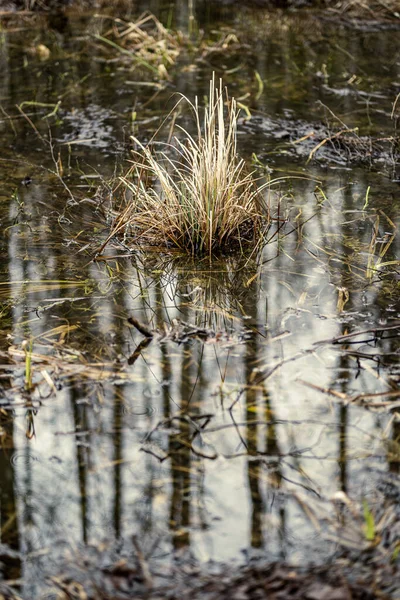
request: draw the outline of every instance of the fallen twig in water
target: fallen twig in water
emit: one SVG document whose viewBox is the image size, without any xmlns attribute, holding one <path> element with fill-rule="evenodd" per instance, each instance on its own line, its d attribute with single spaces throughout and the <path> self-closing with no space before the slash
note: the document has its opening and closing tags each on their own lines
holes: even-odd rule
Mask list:
<svg viewBox="0 0 400 600">
<path fill-rule="evenodd" d="M 373 393 L 362 393 L 351 396 L 330 388 L 325 388 L 298 378 L 297 381 L 310 388 L 334 397 L 346 404 L 364 404 L 364 400 L 371 398 L 386 397 L 395 398 L 400 397 L 400 390 L 391 390 Z M 388 402 L 368 403 L 367 406 L 371 408 L 398 408 L 400 402 L 396 402 L 386 401 Z"/>
<path fill-rule="evenodd" d="M 191 338 L 199 338 L 203 340 L 211 340 L 220 341 L 224 334 L 215 332 L 214 330 L 201 327 L 176 319 L 173 319 L 171 325 L 164 324 L 164 330 L 156 329 L 157 330 L 152 330 L 147 326 L 133 317 L 129 317 L 128 322 L 132 325 L 143 335 L 150 340 L 156 337 L 160 340 L 171 341 L 178 343 L 182 343 Z M 129 360 L 130 361 L 134 358 L 139 347 L 138 347 L 132 355 Z"/>
<path fill-rule="evenodd" d="M 371 340 L 360 340 L 353 343 L 365 343 L 371 341 L 375 341 L 377 335 L 385 331 L 394 330 L 398 329 L 400 334 L 400 322 L 389 325 L 385 325 L 377 327 L 350 333 L 339 336 L 334 338 L 322 340 L 314 343 L 314 345 L 329 344 L 333 344 L 348 343 L 348 340 L 355 337 L 366 334 L 371 333 L 375 334 L 375 337 Z"/>
</svg>

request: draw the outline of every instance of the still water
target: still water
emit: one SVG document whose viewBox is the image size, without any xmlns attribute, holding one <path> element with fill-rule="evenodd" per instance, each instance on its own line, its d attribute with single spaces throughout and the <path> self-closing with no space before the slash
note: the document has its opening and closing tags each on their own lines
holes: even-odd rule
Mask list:
<svg viewBox="0 0 400 600">
<path fill-rule="evenodd" d="M 396 121 L 390 115 L 400 82 L 400 32 L 343 31 L 313 18 L 254 11 L 201 11 L 191 16 L 180 3 L 164 8 L 156 3 L 151 8 L 162 21 L 184 31 L 204 29 L 210 40 L 232 33 L 240 42 L 235 50 L 204 55 L 183 54 L 163 86 L 101 47 L 95 36 L 108 30 L 108 16 L 73 14 L 4 19 L 0 48 L 0 170 L 1 270 L 0 543 L 18 552 L 18 560 L 6 561 L 5 579 L 22 580 L 24 597 L 35 598 L 52 591 L 46 577 L 56 574 L 65 560 L 97 545 L 118 556 L 135 535 L 146 552 L 162 562 L 176 551 L 201 561 L 241 561 L 253 555 L 300 564 L 328 562 L 344 544 L 357 550 L 366 544 L 362 502 L 379 515 L 389 482 L 399 472 L 399 330 L 400 308 L 397 228 L 399 207 L 395 152 L 368 167 L 349 163 L 341 147 L 306 165 L 308 150 L 301 152 L 292 140 L 321 125 L 330 109 L 350 128 L 360 126 L 362 135 L 392 136 Z M 105 189 L 110 178 L 126 169 L 132 132 L 146 142 L 173 105 L 174 91 L 203 99 L 214 70 L 253 116 L 239 125 L 239 151 L 250 160 L 253 154 L 274 176 L 296 176 L 271 195 L 272 206 L 280 198 L 280 218 L 289 220 L 258 257 L 196 261 L 158 251 L 130 249 L 120 240 L 112 240 L 97 261 L 92 256 L 108 235 L 112 211 Z M 182 334 L 176 342 L 166 331 L 178 328 L 175 320 L 208 329 L 205 337 Z M 160 332 L 147 344 L 127 319 L 130 315 Z M 354 503 L 353 512 L 341 515 L 334 498 L 347 497 Z M 32 358 L 32 390 L 26 392 L 27 354 Z M 137 15 L 149 4 L 138 2 L 133 13 Z"/>
</svg>

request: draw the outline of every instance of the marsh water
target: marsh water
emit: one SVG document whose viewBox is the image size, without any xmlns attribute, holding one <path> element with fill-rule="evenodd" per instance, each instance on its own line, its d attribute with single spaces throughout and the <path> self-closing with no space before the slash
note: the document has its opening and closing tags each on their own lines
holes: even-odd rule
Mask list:
<svg viewBox="0 0 400 600">
<path fill-rule="evenodd" d="M 316 144 L 310 134 L 335 113 L 342 129 L 360 127 L 360 135 L 387 138 L 395 134 L 396 110 L 391 111 L 400 85 L 400 30 L 343 29 L 312 15 L 232 9 L 188 13 L 186 3 L 165 6 L 138 2 L 129 19 L 150 8 L 161 21 L 192 36 L 194 47 L 200 34 L 214 45 L 224 36 L 235 35 L 232 48 L 198 54 L 183 52 L 165 85 L 101 46 L 97 37 L 109 27 L 107 15 L 72 11 L 37 17 L 15 15 L 4 20 L 0 34 L 0 179 L 1 261 L 0 534 L 4 578 L 19 583 L 25 598 L 56 597 L 52 577 L 96 547 L 104 564 L 129 552 L 133 536 L 147 555 L 163 564 L 177 555 L 188 555 L 200 563 L 243 561 L 256 556 L 298 565 L 328 563 L 344 547 L 358 550 L 368 545 L 368 510 L 378 522 L 399 471 L 399 329 L 400 311 L 398 238 L 399 190 L 394 148 L 373 160 L 349 161 L 345 149 L 327 144 L 307 163 L 308 154 Z M 127 247 L 126 240 L 115 238 L 92 260 L 109 233 L 113 216 L 106 182 L 126 169 L 132 132 L 146 143 L 173 106 L 175 91 L 204 100 L 213 70 L 222 77 L 229 90 L 245 107 L 238 131 L 239 150 L 262 176 L 287 177 L 269 193 L 271 206 L 280 206 L 275 227 L 261 256 L 195 260 L 159 249 Z M 142 344 L 143 336 L 127 322 L 130 316 L 161 332 L 180 327 L 178 339 L 160 334 Z M 205 336 L 191 335 L 185 323 L 208 330 Z M 190 128 L 189 115 L 179 117 Z"/>
</svg>

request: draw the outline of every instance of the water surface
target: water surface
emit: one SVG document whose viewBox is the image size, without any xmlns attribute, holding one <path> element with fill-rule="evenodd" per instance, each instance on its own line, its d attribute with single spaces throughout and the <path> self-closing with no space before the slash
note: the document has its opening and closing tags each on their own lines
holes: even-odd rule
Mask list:
<svg viewBox="0 0 400 600">
<path fill-rule="evenodd" d="M 5 579 L 22 580 L 24 598 L 51 596 L 52 588 L 46 577 L 56 574 L 69 556 L 104 543 L 109 561 L 125 551 L 134 535 L 161 565 L 176 551 L 201 561 L 241 561 L 253 555 L 300 564 L 329 562 L 345 543 L 356 550 L 366 545 L 362 501 L 378 514 L 389 482 L 399 469 L 398 380 L 399 336 L 394 326 L 400 322 L 398 255 L 398 190 L 395 161 L 381 160 L 370 169 L 349 163 L 339 150 L 309 163 L 291 142 L 294 121 L 317 128 L 325 117 L 319 100 L 350 127 L 359 126 L 362 134 L 392 135 L 395 121 L 390 118 L 399 78 L 399 33 L 333 30 L 310 15 L 305 20 L 261 11 L 202 16 L 199 10 L 196 23 L 211 37 L 222 29 L 234 33 L 242 43 L 239 50 L 200 58 L 185 54 L 159 93 L 151 77 L 99 49 L 93 35 L 104 32 L 105 18 L 88 14 L 7 21 L 1 33 L 0 124 L 2 147 L 0 160 L 1 278 L 0 284 L 1 358 L 0 541 L 21 554 L 4 572 Z M 95 262 L 93 253 L 107 237 L 111 216 L 108 198 L 97 191 L 113 174 L 122 172 L 129 153 L 131 132 L 147 141 L 172 105 L 174 91 L 203 98 L 214 68 L 254 117 L 239 126 L 239 151 L 249 159 L 253 153 L 273 174 L 303 176 L 281 186 L 281 216 L 290 222 L 267 245 L 261 257 L 195 261 L 171 254 L 133 249 L 114 239 Z M 159 336 L 136 349 L 143 338 L 126 320 L 132 316 L 158 330 L 176 326 L 175 319 L 211 330 L 206 340 L 185 335 L 177 342 Z M 187 32 L 188 14 L 178 5 L 174 13 L 154 5 L 159 16 Z M 332 499 L 344 492 L 360 513 L 342 513 Z M 33 390 L 25 391 L 26 356 L 32 342 Z M 45 59 L 36 49 L 40 43 L 51 51 Z M 339 340 L 340 336 L 367 330 L 356 337 Z M 255 73 L 265 82 L 261 91 Z"/>
</svg>

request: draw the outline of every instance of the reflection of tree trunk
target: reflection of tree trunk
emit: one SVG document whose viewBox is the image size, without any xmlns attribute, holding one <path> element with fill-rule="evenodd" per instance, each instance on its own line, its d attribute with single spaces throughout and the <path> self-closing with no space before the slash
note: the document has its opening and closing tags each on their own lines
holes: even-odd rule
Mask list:
<svg viewBox="0 0 400 600">
<path fill-rule="evenodd" d="M 169 436 L 169 450 L 171 465 L 172 487 L 170 511 L 170 526 L 173 537 L 173 545 L 175 550 L 190 546 L 190 537 L 189 528 L 191 517 L 190 505 L 192 488 L 191 475 L 191 427 L 189 422 L 183 418 L 178 421 L 174 421 L 174 425 L 179 427 L 179 432 Z M 193 388 L 191 380 L 192 369 L 194 362 L 194 350 L 191 342 L 182 344 L 182 358 L 180 392 L 180 401 L 181 415 L 187 413 L 193 393 Z M 184 307 L 183 312 L 183 320 L 186 316 Z"/>
<path fill-rule="evenodd" d="M 189 424 L 181 420 L 179 434 L 170 436 L 171 469 L 172 473 L 172 487 L 170 511 L 170 526 L 173 536 L 173 545 L 176 550 L 190 545 L 190 535 L 188 529 L 190 522 L 190 493 L 191 489 L 190 474 L 190 448 L 185 446 L 181 446 L 180 440 L 188 441 L 190 430 Z"/>
<path fill-rule="evenodd" d="M 113 515 L 115 535 L 118 540 L 121 534 L 121 518 L 122 510 L 121 506 L 122 500 L 121 486 L 122 480 L 122 476 L 121 472 L 122 466 L 122 426 L 123 428 L 122 416 L 123 412 L 122 399 L 117 393 L 114 397 L 113 422 L 114 467 L 114 515 Z"/>
<path fill-rule="evenodd" d="M 248 482 L 252 506 L 251 527 L 251 546 L 255 548 L 263 547 L 262 518 L 264 510 L 264 506 L 260 482 L 262 471 L 262 465 L 259 460 L 250 460 L 250 456 L 257 456 L 257 449 L 258 427 L 255 425 L 246 425 L 246 439 L 249 457 L 247 465 Z M 255 390 L 249 386 L 246 392 L 246 421 L 247 423 L 255 418 L 254 407 L 256 407 L 257 399 Z M 247 370 L 247 363 L 245 369 Z"/>
<path fill-rule="evenodd" d="M 348 407 L 343 405 L 340 408 L 340 415 L 339 438 L 339 456 L 338 463 L 339 461 L 340 478 L 341 490 L 346 493 L 347 491 L 347 435 L 348 413 Z"/>
<path fill-rule="evenodd" d="M 263 544 L 262 519 L 264 511 L 264 504 L 261 490 L 260 481 L 262 470 L 261 462 L 256 460 L 252 462 L 248 461 L 248 481 L 252 505 L 251 526 L 251 546 L 255 548 L 261 548 Z M 255 438 L 257 434 L 253 429 L 253 434 L 250 436 Z M 251 443 L 249 437 L 246 439 Z"/>
<path fill-rule="evenodd" d="M 338 460 L 340 483 L 340 489 L 347 494 L 348 484 L 347 486 L 348 475 L 347 452 L 347 439 L 348 417 L 348 407 L 340 404 L 339 411 L 339 425 L 338 430 L 339 434 L 338 453 Z M 347 380 L 348 382 L 350 380 L 349 357 L 345 352 L 342 352 L 340 357 L 339 364 L 342 382 L 340 386 L 340 391 L 345 394 L 348 390 Z M 342 350 L 346 350 L 345 346 Z"/>
<path fill-rule="evenodd" d="M 272 457 L 276 457 L 275 469 L 269 473 L 268 481 L 270 482 L 271 489 L 270 493 L 271 499 L 271 503 L 267 503 L 278 508 L 280 526 L 279 531 L 281 559 L 285 558 L 287 544 L 286 543 L 286 516 L 284 503 L 278 498 L 275 502 L 275 497 L 282 484 L 282 471 L 280 455 L 281 451 L 278 442 L 277 430 L 275 423 L 275 417 L 271 402 L 271 398 L 269 393 L 264 385 L 263 394 L 265 421 L 269 423 L 266 430 L 265 449 L 266 455 Z"/>
<path fill-rule="evenodd" d="M 3 432 L 2 440 L 2 444 L 0 448 L 0 472 L 1 476 L 0 485 L 0 543 L 6 545 L 13 550 L 18 551 L 20 546 L 17 510 L 15 491 L 14 470 L 10 460 L 14 450 L 13 427 L 13 421 L 11 415 L 0 412 L 0 428 Z M 21 562 L 19 558 L 9 557 L 6 552 L 0 554 L 0 564 L 3 563 L 3 573 L 5 579 L 19 579 L 21 575 Z M 2 570 L 0 565 L 0 574 Z"/>
<path fill-rule="evenodd" d="M 170 526 L 173 533 L 173 545 L 176 550 L 190 545 L 190 536 L 188 528 L 190 523 L 191 475 L 191 460 L 190 439 L 191 429 L 189 423 L 185 420 L 181 419 L 179 422 L 179 433 L 171 435 L 169 441 L 169 448 L 171 464 L 172 482 L 172 488 L 170 512 Z M 182 363 L 181 382 L 180 390 L 181 394 L 181 406 L 185 407 L 192 391 L 190 383 L 190 368 L 192 360 L 191 352 L 189 343 L 183 345 L 182 351 L 183 359 Z"/>
<path fill-rule="evenodd" d="M 165 419 L 170 418 L 170 392 L 171 376 L 172 376 L 170 359 L 167 344 L 160 343 L 160 348 L 162 359 L 161 358 L 162 380 L 163 414 Z M 164 326 L 163 309 L 163 297 L 160 279 L 157 279 L 156 284 L 156 324 L 158 329 L 162 330 Z"/>
<path fill-rule="evenodd" d="M 113 441 L 114 451 L 113 455 L 114 465 L 113 473 L 114 485 L 114 493 L 113 518 L 115 535 L 117 539 L 121 536 L 122 504 L 123 500 L 122 493 L 123 445 L 123 431 L 124 395 L 119 393 L 114 388 L 113 419 Z M 117 322 L 115 326 L 117 333 L 114 342 L 115 347 L 114 350 L 117 354 L 123 353 L 124 339 L 122 329 Z M 115 296 L 122 299 L 124 291 L 123 286 L 115 285 Z"/>
<path fill-rule="evenodd" d="M 251 381 L 251 378 L 255 359 L 257 355 L 257 304 L 255 300 L 257 292 L 256 284 L 253 284 L 246 298 L 247 302 L 243 303 L 246 314 L 252 318 L 247 323 L 251 329 L 246 342 L 246 353 L 244 359 L 244 368 L 246 387 L 246 441 L 249 458 L 247 462 L 247 469 L 248 483 L 252 507 L 251 520 L 251 546 L 255 548 L 259 548 L 263 546 L 263 540 L 262 521 L 264 510 L 264 505 L 260 481 L 262 473 L 262 463 L 258 460 L 251 459 L 252 456 L 257 456 L 258 446 L 258 427 L 250 422 L 257 419 L 258 408 L 257 405 L 257 390 Z"/>
<path fill-rule="evenodd" d="M 392 426 L 392 433 L 391 440 L 389 443 L 388 459 L 388 463 L 389 471 L 394 474 L 400 474 L 400 419 L 394 419 Z M 399 413 L 397 410 L 397 415 L 399 418 Z"/>
<path fill-rule="evenodd" d="M 78 470 L 78 479 L 80 495 L 81 509 L 82 537 L 85 544 L 88 542 L 88 523 L 87 488 L 87 474 L 88 460 L 86 448 L 81 442 L 82 438 L 76 435 L 75 437 L 76 447 L 76 454 Z M 87 422 L 86 407 L 83 405 L 80 406 L 77 404 L 78 394 L 74 385 L 71 390 L 71 402 L 73 411 L 74 425 L 75 432 L 86 431 L 87 429 Z"/>
<path fill-rule="evenodd" d="M 339 417 L 338 432 L 339 436 L 338 445 L 338 462 L 341 491 L 347 493 L 348 489 L 347 437 L 348 421 L 348 406 L 340 405 L 338 409 L 339 413 Z M 349 347 L 344 345 L 340 354 L 339 365 L 341 382 L 340 387 L 340 391 L 346 395 L 348 391 L 348 385 L 352 378 L 352 374 L 349 366 L 350 358 L 345 352 Z M 343 269 L 338 283 L 340 288 L 357 289 L 357 284 L 353 285 L 348 273 L 348 266 L 343 261 Z M 351 186 L 347 186 L 343 192 L 343 210 L 347 209 L 352 210 L 354 203 L 353 192 Z M 342 235 L 340 239 L 344 240 L 346 236 L 352 237 L 354 233 L 352 225 L 348 224 L 342 226 Z M 348 302 L 346 304 L 346 311 L 355 308 L 353 305 L 353 294 L 350 294 Z M 336 252 L 340 253 L 347 254 L 347 249 L 342 243 Z M 350 333 L 349 326 L 343 323 L 341 334 Z M 326 237 L 326 246 L 330 246 L 330 241 Z"/>
<path fill-rule="evenodd" d="M 279 458 L 280 453 L 270 395 L 267 389 L 263 389 L 263 403 L 258 406 L 258 390 L 252 383 L 251 379 L 254 363 L 258 353 L 257 334 L 256 328 L 257 324 L 257 304 L 254 300 L 257 294 L 256 282 L 254 283 L 244 305 L 247 315 L 252 318 L 246 322 L 250 327 L 252 331 L 249 335 L 246 344 L 246 351 L 244 368 L 246 384 L 246 441 L 249 458 L 247 464 L 248 482 L 252 507 L 251 520 L 251 546 L 255 548 L 263 547 L 264 543 L 263 528 L 263 518 L 266 508 L 262 488 L 262 478 L 264 466 L 264 462 L 250 457 L 257 456 L 258 452 L 263 450 L 266 455 L 275 458 L 277 462 L 273 471 L 269 473 L 268 479 L 270 486 L 268 493 L 268 505 L 278 507 L 281 525 L 280 532 L 282 553 L 285 545 L 285 508 L 280 502 L 274 502 L 275 490 L 281 486 L 282 479 Z M 260 428 L 250 422 L 256 420 L 261 420 L 263 417 L 268 424 L 266 428 L 266 435 L 263 448 L 262 441 L 259 437 Z"/>
</svg>

